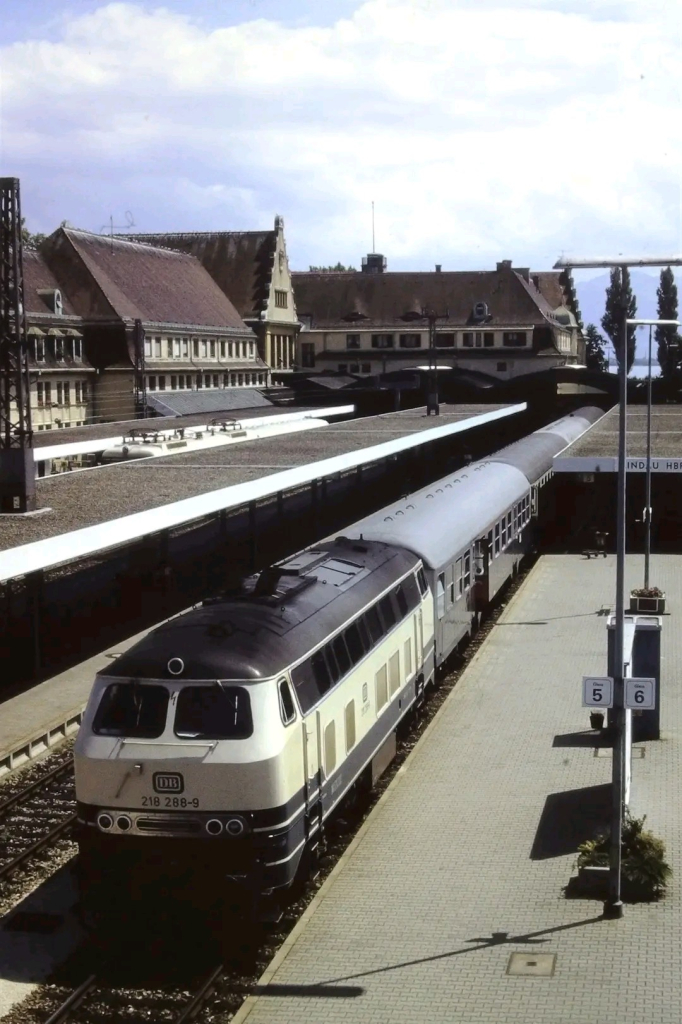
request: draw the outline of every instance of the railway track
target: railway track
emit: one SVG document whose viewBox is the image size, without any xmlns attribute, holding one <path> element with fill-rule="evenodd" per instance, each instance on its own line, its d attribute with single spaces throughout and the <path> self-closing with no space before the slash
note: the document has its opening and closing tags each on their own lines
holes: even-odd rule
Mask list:
<svg viewBox="0 0 682 1024">
<path fill-rule="evenodd" d="M 71 845 L 67 840 L 76 820 L 72 757 L 69 750 L 60 750 L 51 757 L 27 770 L 26 777 L 19 776 L 7 781 L 0 793 L 0 834 L 0 913 L 4 913 L 30 889 L 41 882 L 61 864 Z M 55 854 L 54 863 L 51 856 L 45 859 L 45 854 Z"/>
</svg>

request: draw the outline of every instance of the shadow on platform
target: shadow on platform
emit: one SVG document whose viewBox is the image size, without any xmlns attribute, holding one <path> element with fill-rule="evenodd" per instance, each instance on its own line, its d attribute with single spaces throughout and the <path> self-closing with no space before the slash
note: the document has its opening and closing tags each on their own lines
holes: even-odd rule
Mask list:
<svg viewBox="0 0 682 1024">
<path fill-rule="evenodd" d="M 574 853 L 582 842 L 594 838 L 597 833 L 608 825 L 611 808 L 611 784 L 606 784 L 552 794 L 547 797 L 536 833 L 530 856 L 533 860 L 547 859 Z"/>
<path fill-rule="evenodd" d="M 555 735 L 552 746 L 556 748 L 584 748 L 588 747 L 599 748 L 612 748 L 612 743 L 609 737 L 603 732 L 592 730 Z"/>
<path fill-rule="evenodd" d="M 362 986 L 325 984 L 283 984 L 271 983 L 266 985 L 256 985 L 251 994 L 255 996 L 272 997 L 290 997 L 356 998 L 366 992 Z"/>
</svg>

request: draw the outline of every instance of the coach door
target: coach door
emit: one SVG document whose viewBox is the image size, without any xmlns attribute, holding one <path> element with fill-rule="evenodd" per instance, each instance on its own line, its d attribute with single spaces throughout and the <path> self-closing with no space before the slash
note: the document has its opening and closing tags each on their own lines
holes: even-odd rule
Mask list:
<svg viewBox="0 0 682 1024">
<path fill-rule="evenodd" d="M 314 711 L 304 719 L 302 726 L 304 733 L 305 778 L 305 796 L 306 802 L 308 835 L 312 834 L 319 824 L 321 811 L 321 799 L 320 784 L 321 780 L 320 761 L 320 736 L 319 713 Z"/>
</svg>

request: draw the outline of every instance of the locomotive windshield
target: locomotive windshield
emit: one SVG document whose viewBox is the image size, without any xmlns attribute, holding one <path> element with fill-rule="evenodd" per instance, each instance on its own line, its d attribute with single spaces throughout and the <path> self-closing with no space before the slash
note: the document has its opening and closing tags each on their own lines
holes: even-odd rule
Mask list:
<svg viewBox="0 0 682 1024">
<path fill-rule="evenodd" d="M 94 719 L 93 732 L 98 735 L 140 738 L 158 738 L 165 729 L 169 693 L 165 687 L 156 685 L 142 685 L 136 682 L 109 684 L 104 691 Z"/>
<path fill-rule="evenodd" d="M 179 693 L 175 718 L 175 735 L 181 738 L 198 739 L 245 739 L 252 735 L 253 724 L 249 694 L 245 688 L 217 683 L 212 686 L 191 686 L 183 688 Z"/>
</svg>

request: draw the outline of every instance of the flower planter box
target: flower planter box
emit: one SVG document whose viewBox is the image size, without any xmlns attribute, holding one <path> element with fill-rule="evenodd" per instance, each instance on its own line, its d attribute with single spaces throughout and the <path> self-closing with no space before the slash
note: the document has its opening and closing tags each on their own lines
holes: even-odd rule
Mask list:
<svg viewBox="0 0 682 1024">
<path fill-rule="evenodd" d="M 665 611 L 666 597 L 664 593 L 657 596 L 647 596 L 631 592 L 630 597 L 630 612 L 640 614 L 661 614 Z"/>
</svg>

